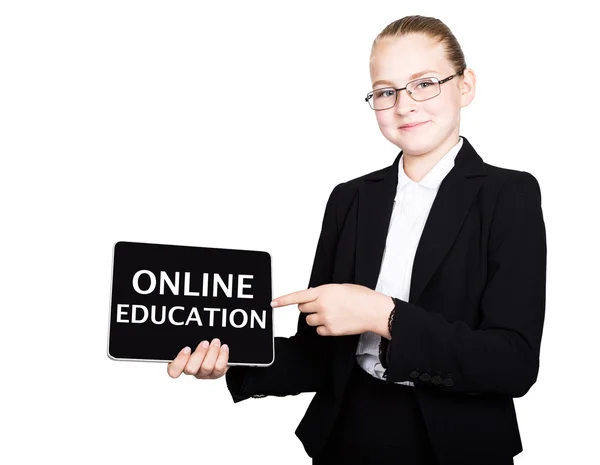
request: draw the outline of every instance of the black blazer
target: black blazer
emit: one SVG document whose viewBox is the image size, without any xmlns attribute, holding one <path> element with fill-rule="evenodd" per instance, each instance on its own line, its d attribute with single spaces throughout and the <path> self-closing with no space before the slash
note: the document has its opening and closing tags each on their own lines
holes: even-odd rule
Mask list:
<svg viewBox="0 0 600 465">
<path fill-rule="evenodd" d="M 540 348 L 545 311 L 546 239 L 539 184 L 531 173 L 492 166 L 484 162 L 464 136 L 463 144 L 455 160 L 455 165 L 442 182 L 427 219 L 414 259 L 409 302 L 394 298 L 396 305 L 387 357 L 386 382 L 413 381 L 421 410 L 436 454 L 441 465 L 492 463 L 493 459 L 514 456 L 523 450 L 513 400 L 526 394 L 537 379 Z M 227 385 L 235 403 L 250 397 L 297 395 L 303 392 L 317 392 L 295 432 L 311 458 L 321 451 L 335 422 L 353 364 L 359 336 L 320 336 L 305 320 L 306 314 L 300 313 L 297 333 L 289 338 L 275 337 L 275 362 L 269 367 L 231 367 L 226 375 Z M 331 283 L 354 283 L 375 289 L 382 260 L 396 189 L 400 152 L 391 166 L 337 185 L 328 198 L 308 287 Z"/>
</svg>

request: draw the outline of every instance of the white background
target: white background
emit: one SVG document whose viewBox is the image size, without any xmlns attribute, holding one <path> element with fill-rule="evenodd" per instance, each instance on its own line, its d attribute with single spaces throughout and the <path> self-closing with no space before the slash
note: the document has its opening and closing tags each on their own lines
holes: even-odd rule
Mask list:
<svg viewBox="0 0 600 465">
<path fill-rule="evenodd" d="M 410 13 L 439 17 L 454 31 L 477 78 L 476 99 L 462 111 L 461 130 L 488 164 L 531 172 L 540 181 L 548 242 L 547 309 L 538 380 L 526 396 L 515 400 L 524 451 L 515 458 L 516 465 L 589 462 L 597 455 L 599 369 L 597 365 L 598 283 L 597 169 L 598 75 L 596 21 L 580 1 L 552 7 L 550 2 L 501 2 L 494 6 L 462 2 L 284 2 L 116 1 L 1 2 L 0 11 L 0 87 L 2 356 L 2 463 L 219 463 L 311 464 L 294 432 L 314 394 L 248 400 L 234 405 L 224 380 L 202 381 L 184 375 L 175 381 L 167 375 L 165 363 L 112 362 L 106 354 L 113 244 L 120 240 L 269 251 L 272 256 L 274 296 L 306 288 L 327 198 L 334 185 L 391 164 L 400 150 L 383 138 L 363 97 L 371 89 L 368 61 L 372 40 L 387 24 Z M 297 306 L 276 309 L 275 336 L 290 336 L 296 331 Z"/>
</svg>

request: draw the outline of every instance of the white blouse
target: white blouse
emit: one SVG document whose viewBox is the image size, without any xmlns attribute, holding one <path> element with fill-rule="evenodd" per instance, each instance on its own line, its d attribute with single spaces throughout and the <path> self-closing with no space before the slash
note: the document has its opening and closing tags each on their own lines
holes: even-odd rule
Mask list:
<svg viewBox="0 0 600 465">
<path fill-rule="evenodd" d="M 408 301 L 414 257 L 425 223 L 441 182 L 453 167 L 455 159 L 464 141 L 460 136 L 458 143 L 443 156 L 419 182 L 415 182 L 406 175 L 403 164 L 404 156 L 400 158 L 398 166 L 398 183 L 378 281 L 375 290 L 384 294 Z M 379 345 L 382 337 L 373 332 L 365 332 L 360 335 L 356 353 L 358 363 L 367 373 L 382 380 L 384 371 L 379 359 Z M 395 383 L 414 387 L 412 381 L 404 381 Z"/>
</svg>

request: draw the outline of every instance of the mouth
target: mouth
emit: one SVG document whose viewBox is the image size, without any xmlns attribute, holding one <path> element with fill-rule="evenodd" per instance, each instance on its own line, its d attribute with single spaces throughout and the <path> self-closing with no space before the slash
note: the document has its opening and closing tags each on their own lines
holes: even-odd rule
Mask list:
<svg viewBox="0 0 600 465">
<path fill-rule="evenodd" d="M 399 127 L 399 129 L 404 130 L 409 130 L 420 127 L 427 123 L 429 121 L 423 121 L 425 122 L 408 123 Z"/>
</svg>

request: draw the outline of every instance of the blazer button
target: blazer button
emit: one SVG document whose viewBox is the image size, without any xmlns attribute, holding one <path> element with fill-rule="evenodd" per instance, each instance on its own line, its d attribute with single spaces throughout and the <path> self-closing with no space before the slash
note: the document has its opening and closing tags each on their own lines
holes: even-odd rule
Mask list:
<svg viewBox="0 0 600 465">
<path fill-rule="evenodd" d="M 431 379 L 432 384 L 437 385 L 441 384 L 443 381 L 441 377 L 436 375 L 437 376 L 433 376 Z"/>
<path fill-rule="evenodd" d="M 427 373 L 424 373 L 419 376 L 420 381 L 427 382 L 431 380 L 431 376 Z"/>
<path fill-rule="evenodd" d="M 413 370 L 409 375 L 410 378 L 415 379 L 419 377 L 419 372 L 415 370 Z"/>
<path fill-rule="evenodd" d="M 454 381 L 450 378 L 447 378 L 443 380 L 443 385 L 447 387 L 452 387 L 454 385 Z"/>
</svg>

